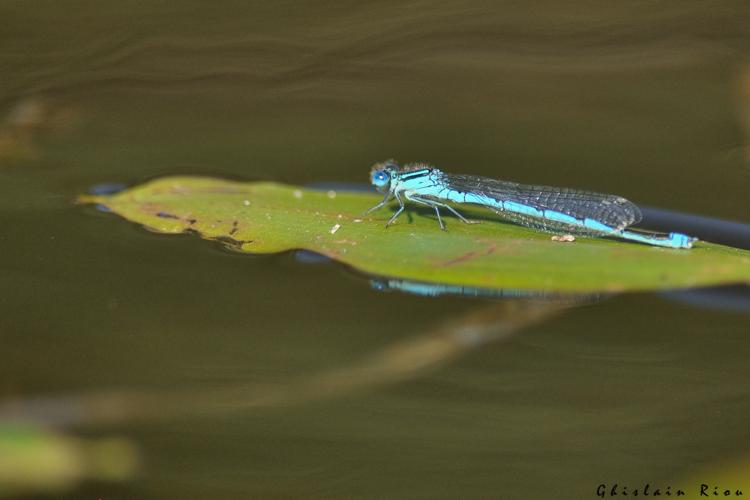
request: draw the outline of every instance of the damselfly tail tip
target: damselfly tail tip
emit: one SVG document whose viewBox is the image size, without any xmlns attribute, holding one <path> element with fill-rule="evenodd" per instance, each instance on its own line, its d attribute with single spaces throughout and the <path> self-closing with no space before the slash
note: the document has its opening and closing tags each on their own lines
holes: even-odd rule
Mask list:
<svg viewBox="0 0 750 500">
<path fill-rule="evenodd" d="M 689 249 L 693 247 L 693 244 L 699 240 L 698 238 L 689 236 L 681 233 L 669 233 L 669 240 L 673 243 L 676 248 L 680 248 Z"/>
</svg>

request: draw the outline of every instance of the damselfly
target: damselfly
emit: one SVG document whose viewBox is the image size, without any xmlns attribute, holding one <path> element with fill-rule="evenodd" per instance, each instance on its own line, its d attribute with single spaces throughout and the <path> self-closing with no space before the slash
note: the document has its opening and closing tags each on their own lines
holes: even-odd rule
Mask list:
<svg viewBox="0 0 750 500">
<path fill-rule="evenodd" d="M 384 206 L 394 197 L 399 204 L 399 208 L 387 222 L 386 227 L 392 224 L 405 209 L 404 200 L 434 208 L 441 229 L 446 230 L 439 208 L 447 209 L 465 223 L 475 222 L 467 219 L 448 203 L 479 205 L 490 209 L 506 219 L 524 226 L 552 233 L 597 237 L 615 237 L 652 245 L 674 248 L 690 248 L 697 239 L 680 233 L 659 234 L 626 229 L 642 220 L 641 211 L 636 205 L 624 198 L 618 196 L 574 189 L 521 184 L 470 175 L 449 174 L 424 164 L 412 164 L 401 167 L 392 160 L 377 164 L 372 168 L 370 178 L 373 185 L 381 192 L 387 193 L 383 200 L 365 213 L 369 213 Z"/>
</svg>

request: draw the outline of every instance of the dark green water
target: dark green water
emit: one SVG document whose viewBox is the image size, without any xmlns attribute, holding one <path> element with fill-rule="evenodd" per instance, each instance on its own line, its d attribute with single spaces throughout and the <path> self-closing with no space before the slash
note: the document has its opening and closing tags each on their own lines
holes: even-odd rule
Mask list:
<svg viewBox="0 0 750 500">
<path fill-rule="evenodd" d="M 101 182 L 135 183 L 161 174 L 186 173 L 288 182 L 364 182 L 371 163 L 388 158 L 427 161 L 450 170 L 515 180 L 615 192 L 646 205 L 747 222 L 749 124 L 750 8 L 745 2 L 473 2 L 274 2 L 5 2 L 0 3 L 0 111 L 8 114 L 0 128 L 0 398 L 10 400 L 120 391 L 200 394 L 229 387 L 256 387 L 264 395 L 328 373 L 334 385 L 376 354 L 433 333 L 447 322 L 491 305 L 491 301 L 453 297 L 429 298 L 371 290 L 367 279 L 332 264 L 304 265 L 289 255 L 253 257 L 235 255 L 199 238 L 153 235 L 117 218 L 72 204 L 74 197 Z M 392 379 L 382 372 L 345 390 L 297 394 L 238 410 L 246 391 L 226 400 L 227 411 L 204 410 L 199 397 L 179 414 L 74 425 L 64 431 L 90 438 L 115 435 L 128 439 L 140 452 L 140 473 L 125 482 L 83 481 L 53 496 L 81 498 L 594 498 L 598 483 L 674 483 L 701 468 L 747 455 L 750 450 L 750 315 L 691 306 L 653 294 L 632 294 L 574 308 L 524 329 L 506 340 L 455 353 L 442 362 Z"/>
</svg>

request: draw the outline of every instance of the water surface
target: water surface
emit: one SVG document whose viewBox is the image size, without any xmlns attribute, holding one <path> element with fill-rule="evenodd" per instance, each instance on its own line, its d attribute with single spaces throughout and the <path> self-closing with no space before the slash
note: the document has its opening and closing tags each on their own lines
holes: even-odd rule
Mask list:
<svg viewBox="0 0 750 500">
<path fill-rule="evenodd" d="M 288 255 L 243 257 L 192 236 L 152 235 L 122 220 L 71 203 L 75 196 L 104 181 L 131 184 L 163 174 L 202 174 L 295 183 L 364 181 L 371 164 L 392 156 L 401 161 L 427 161 L 445 169 L 514 180 L 614 192 L 645 205 L 747 222 L 748 67 L 750 10 L 745 2 L 516 3 L 336 2 L 219 3 L 9 2 L 0 5 L 0 111 L 7 114 L 0 131 L 0 244 L 2 251 L 0 290 L 0 394 L 5 400 L 129 391 L 147 394 L 204 394 L 239 387 L 261 390 L 227 395 L 227 412 L 188 405 L 182 415 L 88 423 L 64 429 L 80 437 L 123 436 L 139 449 L 141 473 L 125 482 L 83 481 L 64 494 L 69 498 L 594 498 L 598 483 L 674 483 L 698 468 L 749 454 L 748 312 L 713 309 L 655 294 L 622 295 L 568 309 L 499 341 L 483 343 L 401 377 L 379 379 L 333 394 L 311 394 L 236 410 L 238 401 L 332 374 L 341 377 L 384 352 L 423 338 L 498 301 L 454 296 L 426 297 L 371 289 L 369 280 L 331 263 L 308 264 Z"/>
</svg>

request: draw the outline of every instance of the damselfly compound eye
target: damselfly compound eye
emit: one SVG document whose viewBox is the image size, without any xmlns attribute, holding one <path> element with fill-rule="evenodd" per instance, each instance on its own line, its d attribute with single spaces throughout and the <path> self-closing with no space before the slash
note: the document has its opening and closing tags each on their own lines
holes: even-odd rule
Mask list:
<svg viewBox="0 0 750 500">
<path fill-rule="evenodd" d="M 376 187 L 383 187 L 389 183 L 390 179 L 390 175 L 386 172 L 382 170 L 379 170 L 372 173 L 371 180 L 372 184 Z"/>
</svg>

